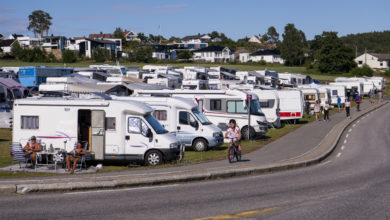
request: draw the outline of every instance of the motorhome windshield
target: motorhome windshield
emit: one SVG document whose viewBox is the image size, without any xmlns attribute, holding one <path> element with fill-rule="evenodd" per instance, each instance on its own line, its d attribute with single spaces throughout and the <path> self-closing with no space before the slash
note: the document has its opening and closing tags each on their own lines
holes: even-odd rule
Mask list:
<svg viewBox="0 0 390 220">
<path fill-rule="evenodd" d="M 263 116 L 264 116 L 264 114 L 261 110 L 260 104 L 259 104 L 258 100 L 251 100 L 250 105 L 250 114 L 254 115 Z"/>
<path fill-rule="evenodd" d="M 146 120 L 152 127 L 157 134 L 164 134 L 168 132 L 168 131 L 164 129 L 160 123 L 151 115 L 149 114 L 144 117 Z"/>
<path fill-rule="evenodd" d="M 200 122 L 203 125 L 208 125 L 213 124 L 198 110 L 192 110 L 192 112 Z"/>
</svg>

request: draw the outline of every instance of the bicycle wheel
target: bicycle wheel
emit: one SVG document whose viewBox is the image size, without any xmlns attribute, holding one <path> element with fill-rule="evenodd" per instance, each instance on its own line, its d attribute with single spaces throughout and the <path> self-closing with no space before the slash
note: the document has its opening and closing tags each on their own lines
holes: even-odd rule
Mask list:
<svg viewBox="0 0 390 220">
<path fill-rule="evenodd" d="M 241 160 L 241 153 L 238 149 L 238 146 L 235 146 L 235 152 L 236 160 L 239 161 Z"/>
<path fill-rule="evenodd" d="M 229 147 L 228 154 L 228 159 L 229 163 L 232 163 L 234 160 L 234 148 L 233 147 Z"/>
</svg>

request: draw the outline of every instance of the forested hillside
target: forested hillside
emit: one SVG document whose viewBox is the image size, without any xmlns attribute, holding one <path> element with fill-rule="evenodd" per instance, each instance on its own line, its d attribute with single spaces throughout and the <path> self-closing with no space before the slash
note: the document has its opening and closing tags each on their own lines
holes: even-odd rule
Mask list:
<svg viewBox="0 0 390 220">
<path fill-rule="evenodd" d="M 358 54 L 363 53 L 366 48 L 368 52 L 377 53 L 390 53 L 390 31 L 384 31 L 382 32 L 371 32 L 367 33 L 351 34 L 340 38 L 346 43 L 344 44 L 346 44 L 354 49 L 357 47 Z"/>
</svg>

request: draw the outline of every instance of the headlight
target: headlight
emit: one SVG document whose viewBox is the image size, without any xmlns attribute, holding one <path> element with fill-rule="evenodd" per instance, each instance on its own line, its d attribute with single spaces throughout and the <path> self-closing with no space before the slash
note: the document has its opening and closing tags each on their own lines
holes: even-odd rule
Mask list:
<svg viewBox="0 0 390 220">
<path fill-rule="evenodd" d="M 218 137 L 222 136 L 222 133 L 220 132 L 214 132 L 213 135 L 213 137 Z"/>
<path fill-rule="evenodd" d="M 174 143 L 171 143 L 170 146 L 171 149 L 179 148 L 180 147 L 180 143 L 176 143 L 178 142 Z"/>
</svg>

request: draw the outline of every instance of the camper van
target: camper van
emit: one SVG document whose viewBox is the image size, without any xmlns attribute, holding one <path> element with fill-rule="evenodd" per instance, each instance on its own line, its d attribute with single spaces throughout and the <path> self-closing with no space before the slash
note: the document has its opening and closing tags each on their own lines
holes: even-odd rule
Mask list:
<svg viewBox="0 0 390 220">
<path fill-rule="evenodd" d="M 280 113 L 279 111 L 280 119 L 280 120 L 285 122 L 287 121 L 291 121 L 295 122 L 302 118 L 303 117 L 304 109 L 304 101 L 302 92 L 299 90 L 287 89 L 285 90 L 275 90 L 278 96 L 279 100 L 279 105 Z"/>
<path fill-rule="evenodd" d="M 315 102 L 318 100 L 319 100 L 319 94 L 318 89 L 314 88 L 299 88 L 299 90 L 301 90 L 303 95 L 304 103 L 308 102 L 310 105 L 310 109 L 314 109 Z"/>
<path fill-rule="evenodd" d="M 346 95 L 346 87 L 342 85 L 321 85 L 321 88 L 326 88 L 330 90 L 330 94 L 331 102 L 332 105 L 337 105 L 337 96 L 339 96 L 342 104 L 345 103 Z"/>
<path fill-rule="evenodd" d="M 149 165 L 156 165 L 166 161 L 173 160 L 179 158 L 183 155 L 184 149 L 179 140 L 172 134 L 165 130 L 157 120 L 152 116 L 153 109 L 146 104 L 136 101 L 128 101 L 110 100 L 108 96 L 103 99 L 75 99 L 59 98 L 36 97 L 24 99 L 16 100 L 14 104 L 14 120 L 12 140 L 19 143 L 24 146 L 30 137 L 34 135 L 41 143 L 47 147 L 52 146 L 61 150 L 69 151 L 73 149 L 77 140 L 88 144 L 87 151 L 91 153 L 92 160 L 116 160 L 143 161 Z"/>
<path fill-rule="evenodd" d="M 113 97 L 114 99 L 123 100 L 132 100 L 144 102 L 154 109 L 153 116 L 161 123 L 164 128 L 173 133 L 174 133 L 181 143 L 188 147 L 192 147 L 196 151 L 204 151 L 210 148 L 218 146 L 223 143 L 223 135 L 221 129 L 210 122 L 198 109 L 198 105 L 190 99 L 175 97 Z"/>
<path fill-rule="evenodd" d="M 358 94 L 363 94 L 363 84 L 362 82 L 354 81 L 346 81 L 344 82 L 338 82 L 330 83 L 330 85 L 344 85 L 346 88 L 346 96 L 349 100 L 352 97 L 354 97 L 356 92 L 360 93 Z"/>
<path fill-rule="evenodd" d="M 161 90 L 157 91 L 149 90 L 135 90 L 134 95 L 144 96 L 147 95 L 169 95 L 176 97 L 190 98 L 198 103 L 198 107 L 211 122 L 219 127 L 222 131 L 226 131 L 228 128 L 229 119 L 235 119 L 237 123 L 242 129 L 243 138 L 248 138 L 248 131 L 252 139 L 257 134 L 261 136 L 265 135 L 268 129 L 268 124 L 259 104 L 258 98 L 255 94 L 238 90 Z M 250 111 L 250 126 L 248 129 L 248 119 L 247 96 L 252 96 Z"/>
</svg>

